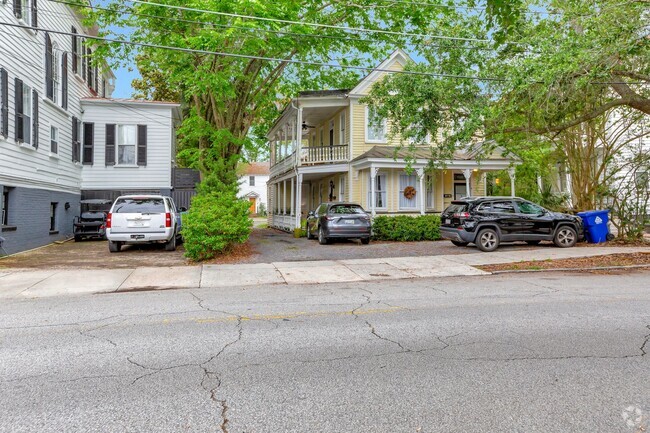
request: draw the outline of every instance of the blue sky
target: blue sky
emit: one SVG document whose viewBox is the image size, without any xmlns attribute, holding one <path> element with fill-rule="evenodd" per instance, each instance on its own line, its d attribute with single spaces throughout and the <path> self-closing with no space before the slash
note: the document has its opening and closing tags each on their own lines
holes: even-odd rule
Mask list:
<svg viewBox="0 0 650 433">
<path fill-rule="evenodd" d="M 133 88 L 131 87 L 131 83 L 134 78 L 138 78 L 140 76 L 136 69 L 134 65 L 130 67 L 134 70 L 129 71 L 128 67 L 122 67 L 113 71 L 116 76 L 116 86 L 112 96 L 118 98 L 130 98 L 133 92 Z"/>
</svg>

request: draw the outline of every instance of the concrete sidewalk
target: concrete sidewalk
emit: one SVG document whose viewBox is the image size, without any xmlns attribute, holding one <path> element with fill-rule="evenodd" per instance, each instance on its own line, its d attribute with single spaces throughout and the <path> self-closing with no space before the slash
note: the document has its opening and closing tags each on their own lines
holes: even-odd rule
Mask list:
<svg viewBox="0 0 650 433">
<path fill-rule="evenodd" d="M 31 298 L 89 293 L 101 293 L 121 291 L 156 290 L 176 288 L 211 288 L 257 286 L 284 284 L 311 284 L 436 277 L 483 275 L 490 274 L 473 266 L 525 261 L 585 257 L 623 253 L 650 252 L 649 247 L 592 247 L 563 249 L 555 248 L 542 248 L 530 250 L 452 255 L 324 261 L 281 262 L 273 263 L 230 265 L 215 265 L 121 269 L 26 270 L 14 269 L 0 270 L 0 298 L 26 297 Z"/>
</svg>

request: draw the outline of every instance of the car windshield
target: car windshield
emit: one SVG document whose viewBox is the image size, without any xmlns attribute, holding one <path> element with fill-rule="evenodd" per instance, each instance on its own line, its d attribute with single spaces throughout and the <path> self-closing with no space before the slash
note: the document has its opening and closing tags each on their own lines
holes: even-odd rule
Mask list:
<svg viewBox="0 0 650 433">
<path fill-rule="evenodd" d="M 446 213 L 456 213 L 463 212 L 467 211 L 467 204 L 461 203 L 459 204 L 452 204 L 443 212 Z"/>
<path fill-rule="evenodd" d="M 162 198 L 125 198 L 117 200 L 113 209 L 113 213 L 165 213 L 165 206 Z"/>
<path fill-rule="evenodd" d="M 330 208 L 329 214 L 365 214 L 365 212 L 360 206 L 356 205 L 335 205 Z"/>
</svg>

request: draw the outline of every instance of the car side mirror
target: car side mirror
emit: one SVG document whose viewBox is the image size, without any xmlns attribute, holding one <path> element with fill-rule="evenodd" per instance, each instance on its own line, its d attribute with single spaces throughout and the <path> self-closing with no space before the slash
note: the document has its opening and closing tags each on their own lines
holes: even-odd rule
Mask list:
<svg viewBox="0 0 650 433">
<path fill-rule="evenodd" d="M 309 217 L 314 217 L 315 215 L 314 211 L 309 211 L 308 216 Z"/>
<path fill-rule="evenodd" d="M 179 207 L 178 210 L 180 210 L 178 211 L 182 213 L 183 212 L 187 212 L 187 208 L 185 207 Z"/>
</svg>

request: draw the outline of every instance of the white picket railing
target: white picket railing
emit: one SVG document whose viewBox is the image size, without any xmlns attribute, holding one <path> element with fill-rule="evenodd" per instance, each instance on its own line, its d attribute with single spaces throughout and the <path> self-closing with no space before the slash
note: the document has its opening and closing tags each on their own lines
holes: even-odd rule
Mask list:
<svg viewBox="0 0 650 433">
<path fill-rule="evenodd" d="M 347 162 L 349 157 L 348 145 L 336 145 L 334 146 L 330 146 L 308 147 L 302 148 L 301 157 L 301 162 L 306 165 L 326 163 Z"/>
</svg>

